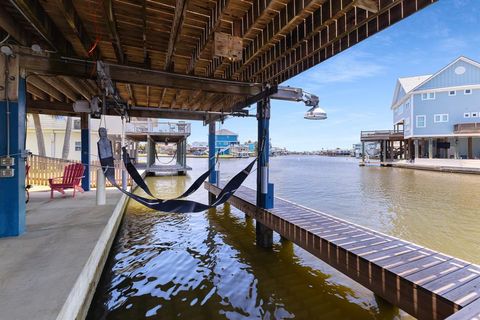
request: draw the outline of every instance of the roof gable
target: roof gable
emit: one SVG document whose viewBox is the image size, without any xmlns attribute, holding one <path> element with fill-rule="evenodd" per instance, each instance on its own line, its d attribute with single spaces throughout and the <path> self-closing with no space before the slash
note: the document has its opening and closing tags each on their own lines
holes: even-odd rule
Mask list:
<svg viewBox="0 0 480 320">
<path fill-rule="evenodd" d="M 221 129 L 216 131 L 216 135 L 232 135 L 237 136 L 239 135 L 227 129 Z"/>
<path fill-rule="evenodd" d="M 413 90 L 417 91 L 420 90 L 425 90 L 458 86 L 473 85 L 480 84 L 480 63 L 465 57 L 461 56 L 421 83 L 416 86 Z"/>
<path fill-rule="evenodd" d="M 431 77 L 431 75 L 421 75 L 423 76 L 419 76 L 400 78 L 398 79 L 392 103 L 392 107 L 394 105 L 406 95 L 409 93 L 416 87 L 422 83 L 427 79 Z"/>
</svg>

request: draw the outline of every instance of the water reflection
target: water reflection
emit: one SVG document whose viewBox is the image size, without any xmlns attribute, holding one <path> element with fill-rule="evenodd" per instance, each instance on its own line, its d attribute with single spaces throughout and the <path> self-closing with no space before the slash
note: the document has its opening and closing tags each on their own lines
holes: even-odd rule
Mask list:
<svg viewBox="0 0 480 320">
<path fill-rule="evenodd" d="M 254 221 L 235 209 L 227 206 L 199 214 L 163 214 L 144 207 L 132 201 L 129 205 L 124 220 L 111 252 L 88 315 L 88 319 L 141 319 L 146 317 L 166 319 L 174 318 L 201 319 L 284 318 L 317 319 L 393 319 L 407 316 L 377 299 L 370 292 L 291 243 L 276 236 L 273 250 L 263 250 L 256 247 Z M 476 196 L 480 190 L 480 177 L 387 168 L 360 168 L 353 160 L 312 157 L 280 157 L 272 159 L 271 172 L 277 195 L 375 229 L 411 240 L 441 251 L 479 262 L 480 250 L 477 209 L 480 202 Z M 148 179 L 149 186 L 164 198 L 177 196 L 207 167 L 205 159 L 192 159 L 188 162 L 194 169 L 190 177 L 162 177 Z M 247 159 L 224 161 L 221 167 L 222 177 L 230 177 L 245 165 Z M 207 201 L 206 193 L 201 189 L 191 199 L 203 202 Z M 247 185 L 254 186 L 254 175 L 247 180 Z"/>
</svg>

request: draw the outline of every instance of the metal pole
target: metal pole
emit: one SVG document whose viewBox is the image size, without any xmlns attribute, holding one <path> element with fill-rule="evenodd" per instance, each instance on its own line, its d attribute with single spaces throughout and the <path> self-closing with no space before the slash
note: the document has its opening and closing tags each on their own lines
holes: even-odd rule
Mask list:
<svg viewBox="0 0 480 320">
<path fill-rule="evenodd" d="M 82 188 L 86 191 L 90 191 L 90 117 L 87 113 L 83 113 L 80 120 L 81 128 L 81 161 L 85 168 L 84 176 L 82 179 Z"/>
<path fill-rule="evenodd" d="M 208 147 L 208 167 L 213 169 L 210 173 L 209 177 L 209 181 L 212 185 L 217 183 L 217 173 L 214 168 L 216 159 L 215 160 L 216 153 L 215 146 L 216 142 L 215 131 L 215 121 L 211 121 L 209 124 Z M 211 193 L 209 193 L 209 204 L 213 203 L 215 199 L 215 195 Z"/>
<path fill-rule="evenodd" d="M 126 169 L 124 164 L 123 161 L 121 161 L 122 165 L 121 164 L 122 169 L 122 173 L 121 171 L 122 177 L 122 187 L 125 191 L 127 188 L 127 178 Z M 124 147 L 125 145 L 125 125 L 124 118 L 122 115 L 122 120 L 121 139 L 121 147 Z M 120 160 L 121 159 L 123 159 L 121 155 L 120 153 Z M 122 149 L 119 152 L 122 153 Z"/>
<path fill-rule="evenodd" d="M 269 130 L 270 108 L 270 99 L 268 98 L 263 101 L 258 102 L 257 107 L 258 133 L 257 145 L 258 147 L 257 178 L 257 207 L 268 209 L 273 207 L 273 185 L 269 184 Z M 273 244 L 273 231 L 261 223 L 257 219 L 256 224 L 256 242 L 258 246 L 266 248 L 271 248 Z"/>
</svg>

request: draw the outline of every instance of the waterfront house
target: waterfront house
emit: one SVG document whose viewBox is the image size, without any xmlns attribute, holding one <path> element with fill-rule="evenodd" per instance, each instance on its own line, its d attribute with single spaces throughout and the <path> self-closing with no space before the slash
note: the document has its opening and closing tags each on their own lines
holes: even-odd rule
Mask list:
<svg viewBox="0 0 480 320">
<path fill-rule="evenodd" d="M 216 137 L 215 148 L 217 153 L 220 149 L 220 154 L 223 155 L 231 155 L 231 152 L 230 147 L 237 145 L 239 145 L 238 134 L 226 129 L 221 129 L 217 131 L 216 132 Z"/>
<path fill-rule="evenodd" d="M 403 78 L 398 79 L 395 90 L 391 108 L 393 112 L 393 121 L 396 128 L 403 128 L 405 143 L 413 151 L 409 153 L 408 158 L 415 158 L 472 159 L 480 159 L 480 63 L 465 57 L 460 57 L 432 75 L 426 75 Z"/>
</svg>

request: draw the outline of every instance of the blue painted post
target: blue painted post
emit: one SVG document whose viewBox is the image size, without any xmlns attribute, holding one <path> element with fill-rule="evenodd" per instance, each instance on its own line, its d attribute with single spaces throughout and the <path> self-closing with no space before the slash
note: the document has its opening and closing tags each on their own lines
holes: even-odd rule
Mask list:
<svg viewBox="0 0 480 320">
<path fill-rule="evenodd" d="M 81 115 L 81 161 L 85 168 L 84 176 L 82 179 L 82 188 L 86 191 L 90 191 L 90 116 L 85 113 Z"/>
<path fill-rule="evenodd" d="M 258 137 L 257 142 L 259 155 L 257 165 L 257 207 L 268 209 L 273 208 L 273 184 L 269 184 L 269 130 L 270 108 L 270 101 L 268 98 L 263 101 L 258 102 L 257 107 L 258 133 Z M 266 248 L 272 247 L 273 243 L 273 231 L 256 220 L 256 242 L 258 246 Z"/>
<path fill-rule="evenodd" d="M 208 147 L 208 164 L 209 168 L 211 168 L 215 166 L 215 160 L 216 152 L 215 147 L 216 143 L 215 130 L 215 121 L 211 121 L 209 124 Z M 209 177 L 209 181 L 212 185 L 217 183 L 217 171 L 213 169 L 210 173 Z M 209 204 L 213 203 L 215 199 L 215 195 L 211 193 L 209 193 Z"/>
<path fill-rule="evenodd" d="M 0 156 L 4 157 L 8 152 L 7 144 L 10 143 L 10 154 L 14 161 L 14 177 L 0 177 L 0 237 L 18 236 L 24 232 L 25 228 L 26 205 L 25 204 L 25 146 L 26 124 L 25 126 L 26 108 L 26 79 L 19 77 L 17 72 L 14 80 L 8 81 L 8 87 L 11 88 L 18 85 L 18 91 L 16 101 L 7 101 L 3 91 L 1 94 L 0 107 Z M 10 120 L 9 131 L 7 134 L 7 116 Z M 5 72 L 4 68 L 0 67 L 1 72 Z M 10 76 L 14 76 L 11 69 Z M 2 82 L 0 85 L 5 86 Z"/>
</svg>

